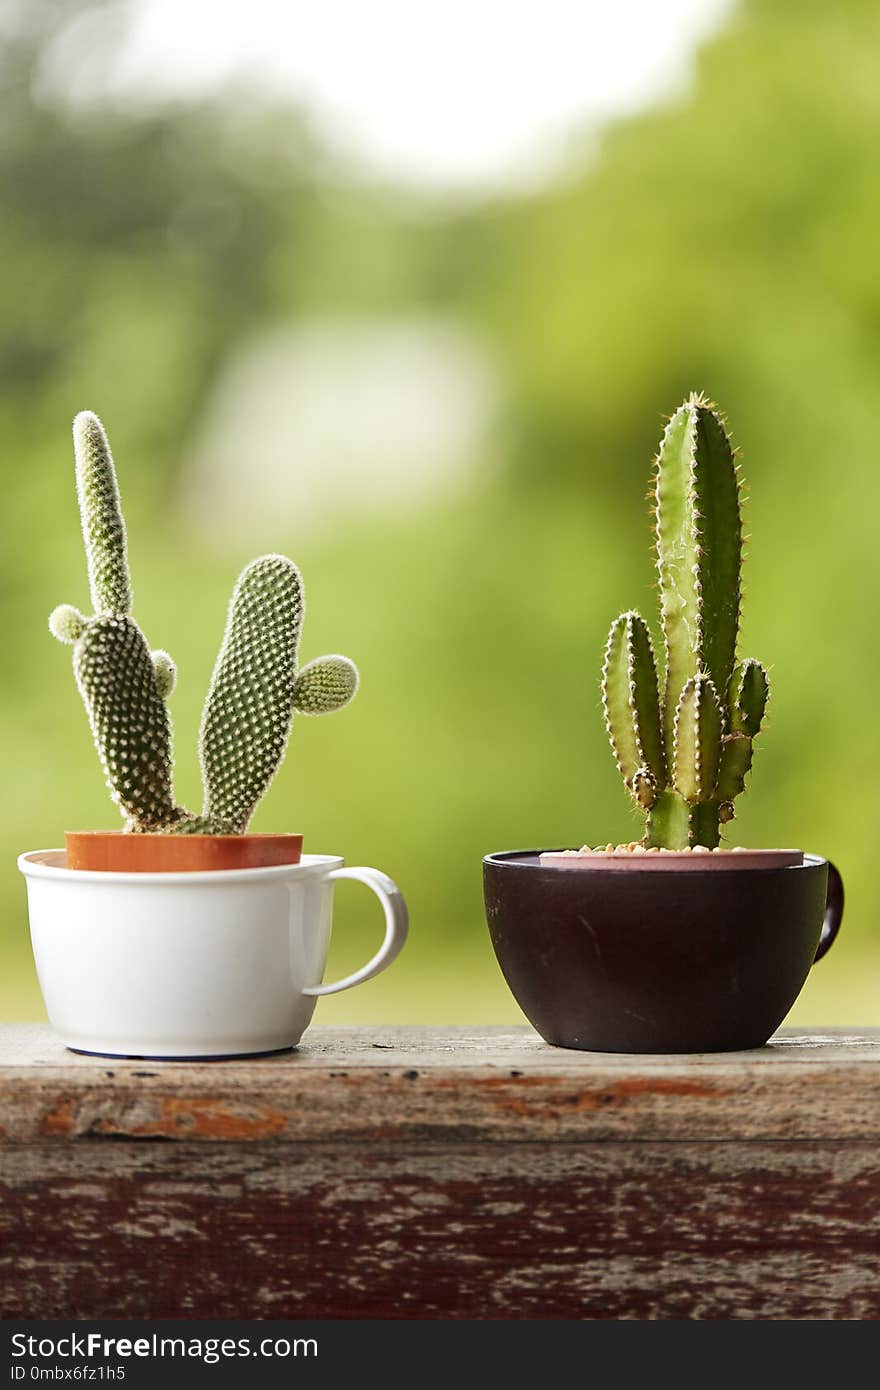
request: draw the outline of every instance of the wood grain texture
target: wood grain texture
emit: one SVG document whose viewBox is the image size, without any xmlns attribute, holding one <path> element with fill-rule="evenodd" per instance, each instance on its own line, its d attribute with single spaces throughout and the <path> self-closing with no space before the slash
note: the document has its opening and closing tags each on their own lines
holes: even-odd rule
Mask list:
<svg viewBox="0 0 880 1390">
<path fill-rule="evenodd" d="M 0 1310 L 4 1317 L 208 1317 L 859 1317 L 880 1317 L 880 1174 L 873 1144 L 646 1144 L 441 1146 L 437 1147 L 288 1145 L 87 1144 L 6 1150 L 0 1176 Z"/>
<path fill-rule="evenodd" d="M 785 1034 L 759 1052 L 718 1057 L 639 1058 L 559 1052 L 524 1030 L 313 1029 L 297 1055 L 231 1063 L 172 1064 L 73 1057 L 37 1028 L 1 1030 L 0 1065 L 0 1317 L 399 1317 L 880 1318 L 880 1033 Z"/>
<path fill-rule="evenodd" d="M 484 1142 L 787 1138 L 880 1139 L 880 1031 L 781 1034 L 765 1048 L 745 1053 L 671 1057 L 645 1057 L 573 1052 L 548 1046 L 528 1029 L 439 1030 L 411 1028 L 310 1029 L 299 1051 L 267 1058 L 223 1062 L 177 1063 L 83 1057 L 67 1052 L 44 1026 L 0 1028 L 0 1125 L 6 1142 L 107 1136 L 214 1141 L 470 1140 Z"/>
</svg>

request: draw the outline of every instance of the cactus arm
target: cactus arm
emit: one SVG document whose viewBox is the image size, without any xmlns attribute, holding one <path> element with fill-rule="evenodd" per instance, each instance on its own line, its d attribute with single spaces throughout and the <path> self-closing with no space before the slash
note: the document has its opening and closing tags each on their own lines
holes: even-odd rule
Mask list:
<svg viewBox="0 0 880 1390">
<path fill-rule="evenodd" d="M 49 618 L 49 630 L 57 640 L 68 645 L 73 645 L 82 635 L 88 621 L 84 615 L 71 605 L 63 604 L 55 608 Z"/>
<path fill-rule="evenodd" d="M 293 707 L 297 712 L 309 715 L 319 715 L 336 711 L 349 704 L 357 692 L 359 681 L 359 673 L 354 663 L 346 657 L 337 654 L 314 659 L 301 668 L 296 677 L 293 692 Z"/>
<path fill-rule="evenodd" d="M 168 652 L 162 649 L 158 649 L 150 653 L 157 687 L 163 699 L 167 699 L 172 694 L 176 684 L 177 674 L 177 667 Z"/>
<path fill-rule="evenodd" d="M 636 802 L 644 808 L 649 807 L 665 784 L 666 773 L 660 718 L 658 679 L 648 627 L 637 613 L 629 612 L 620 616 L 611 626 L 603 663 L 602 696 L 607 730 L 618 768 Z"/>
<path fill-rule="evenodd" d="M 703 673 L 688 681 L 682 692 L 676 712 L 672 765 L 672 784 L 649 811 L 646 839 L 647 846 L 677 849 L 701 845 L 711 849 L 717 846 L 719 839 L 718 807 L 714 800 L 718 778 L 722 731 L 722 710 L 711 678 Z"/>
<path fill-rule="evenodd" d="M 675 714 L 684 685 L 699 671 L 698 643 L 699 619 L 696 579 L 698 555 L 693 522 L 692 468 L 694 445 L 694 412 L 686 402 L 670 418 L 662 439 L 656 462 L 655 490 L 656 550 L 665 656 L 664 733 L 667 758 L 673 750 Z"/>
<path fill-rule="evenodd" d="M 740 604 L 741 529 L 739 482 L 734 455 L 719 415 L 702 396 L 692 395 L 671 418 L 661 442 L 656 471 L 656 545 L 666 659 L 665 728 L 667 756 L 673 746 L 675 713 L 685 684 L 703 670 L 711 676 L 718 691 L 726 692 L 734 663 Z"/>
<path fill-rule="evenodd" d="M 135 620 L 126 616 L 100 616 L 89 623 L 74 647 L 74 670 L 112 797 L 133 823 L 133 829 L 162 830 L 175 822 L 181 813 L 173 801 L 172 784 L 171 732 L 166 708 L 158 688 L 149 647 Z"/>
<path fill-rule="evenodd" d="M 717 800 L 721 803 L 731 803 L 744 791 L 746 774 L 751 770 L 753 750 L 752 738 L 742 733 L 735 732 L 723 737 L 722 743 L 717 786 Z M 725 812 L 725 820 L 733 819 L 732 806 L 729 814 Z"/>
<path fill-rule="evenodd" d="M 62 604 L 49 617 L 50 632 L 60 641 L 73 646 L 74 674 L 83 699 L 111 795 L 128 819 L 127 830 L 170 829 L 186 813 L 174 804 L 172 789 L 171 732 L 164 697 L 173 688 L 175 668 L 166 651 L 151 654 L 140 628 L 129 615 L 132 597 L 126 550 L 126 536 L 114 466 L 106 435 L 97 416 L 88 411 L 77 414 L 73 427 L 77 491 L 85 544 L 94 616 L 89 618 L 70 605 Z"/>
<path fill-rule="evenodd" d="M 132 593 L 127 558 L 127 544 L 114 465 L 106 435 L 98 417 L 88 410 L 76 415 L 73 427 L 77 491 L 86 550 L 92 604 L 95 614 L 126 614 L 131 611 Z"/>
<path fill-rule="evenodd" d="M 226 824 L 242 834 L 257 804 L 271 782 L 284 755 L 292 719 L 297 650 L 304 609 L 301 579 L 296 566 L 284 557 L 270 554 L 247 565 L 237 581 L 231 601 L 225 633 L 203 712 L 199 744 L 205 794 L 203 817 Z"/>
<path fill-rule="evenodd" d="M 731 684 L 730 719 L 732 730 L 754 738 L 760 730 L 769 697 L 769 681 L 762 664 L 752 659 L 747 659 L 738 665 L 734 672 Z"/>
<path fill-rule="evenodd" d="M 628 640 L 628 614 L 623 614 L 612 624 L 605 650 L 602 674 L 602 697 L 606 726 L 618 770 L 628 787 L 643 764 L 630 699 L 630 682 Z"/>
<path fill-rule="evenodd" d="M 712 679 L 705 675 L 700 675 L 689 681 L 683 691 L 675 714 L 675 736 L 673 758 L 673 779 L 676 790 L 690 806 L 708 801 L 713 797 L 717 784 L 722 726 L 722 711 Z"/>
<path fill-rule="evenodd" d="M 734 454 L 720 415 L 699 397 L 691 402 L 695 420 L 695 439 L 693 473 L 694 501 L 694 524 L 698 542 L 699 654 L 702 668 L 710 675 L 719 694 L 726 692 L 734 666 L 741 600 L 740 583 L 742 552 L 742 530 L 740 506 L 740 483 Z"/>
<path fill-rule="evenodd" d="M 734 818 L 734 799 L 745 790 L 745 779 L 752 767 L 753 741 L 760 730 L 769 696 L 769 683 L 766 673 L 760 663 L 749 659 L 736 666 L 730 684 L 730 725 L 732 732 L 722 739 L 722 743 L 717 792 L 722 822 L 726 822 Z"/>
<path fill-rule="evenodd" d="M 660 717 L 659 688 L 655 657 L 648 627 L 638 613 L 628 614 L 627 631 L 629 689 L 630 702 L 642 763 L 649 771 L 659 790 L 666 782 L 666 767 Z"/>
</svg>

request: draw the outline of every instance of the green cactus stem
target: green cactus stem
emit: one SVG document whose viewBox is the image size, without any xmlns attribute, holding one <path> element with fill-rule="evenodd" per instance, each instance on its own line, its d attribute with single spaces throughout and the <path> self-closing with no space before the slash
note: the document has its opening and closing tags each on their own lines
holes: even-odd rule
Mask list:
<svg viewBox="0 0 880 1390">
<path fill-rule="evenodd" d="M 353 699 L 357 691 L 359 680 L 357 668 L 351 660 L 344 656 L 332 655 L 312 660 L 300 669 L 294 684 L 293 707 L 297 712 L 309 715 L 322 715 L 342 708 Z"/>
<path fill-rule="evenodd" d="M 112 798 L 127 819 L 127 829 L 144 831 L 170 828 L 185 813 L 175 806 L 172 790 L 171 726 L 164 700 L 173 687 L 174 664 L 166 652 L 151 653 L 145 637 L 131 615 L 132 592 L 127 559 L 126 538 L 113 459 L 102 424 L 95 414 L 85 411 L 76 416 L 73 428 L 77 491 L 94 616 L 88 617 L 69 604 L 58 605 L 49 618 L 50 631 L 61 642 L 73 645 L 74 671 Z"/>
<path fill-rule="evenodd" d="M 769 693 L 767 675 L 757 661 L 735 662 L 741 597 L 742 530 L 738 465 L 720 414 L 703 396 L 693 395 L 670 417 L 655 464 L 655 532 L 664 656 L 663 698 L 659 698 L 655 659 L 647 627 L 637 614 L 624 614 L 613 623 L 604 655 L 602 691 L 606 723 L 615 758 L 629 793 L 647 816 L 645 845 L 676 850 L 698 844 L 712 849 L 719 844 L 719 826 L 733 818 L 735 797 L 743 791 L 752 760 L 752 744 L 761 726 Z"/>
<path fill-rule="evenodd" d="M 710 677 L 702 674 L 689 680 L 682 691 L 675 713 L 674 725 L 673 778 L 675 789 L 690 806 L 711 800 L 717 785 L 722 723 L 722 713 L 714 685 Z"/>
<path fill-rule="evenodd" d="M 602 688 L 606 725 L 619 770 L 637 805 L 649 810 L 666 783 L 666 765 L 661 727 L 658 680 L 649 629 L 637 612 L 629 612 L 620 616 L 612 626 L 605 652 Z"/>
<path fill-rule="evenodd" d="M 745 790 L 745 778 L 751 768 L 752 760 L 752 739 L 744 734 L 735 732 L 722 737 L 717 787 L 718 801 L 726 805 L 733 802 L 735 798 Z M 732 819 L 732 804 L 725 815 L 725 819 Z"/>
<path fill-rule="evenodd" d="M 89 620 L 72 605 L 63 604 L 56 607 L 50 616 L 49 621 L 50 632 L 61 643 L 73 645 L 82 635 Z"/>
<path fill-rule="evenodd" d="M 267 556 L 248 564 L 236 583 L 229 609 L 227 625 L 202 716 L 199 747 L 205 794 L 203 817 L 208 823 L 216 819 L 243 832 L 259 799 L 268 787 L 284 755 L 292 718 L 297 651 L 303 615 L 302 583 L 296 565 L 280 556 Z"/>
<path fill-rule="evenodd" d="M 89 623 L 74 647 L 74 670 L 112 797 L 129 819 L 134 830 L 159 830 L 169 828 L 181 815 L 173 800 L 172 783 L 171 730 L 167 710 L 158 686 L 150 650 L 137 624 L 129 616 L 99 616 Z"/>
<path fill-rule="evenodd" d="M 731 683 L 730 701 L 731 729 L 751 738 L 755 737 L 760 729 L 769 696 L 769 683 L 766 673 L 759 663 L 751 659 L 737 665 Z"/>
<path fill-rule="evenodd" d="M 357 670 L 347 658 L 335 656 L 317 659 L 297 673 L 296 659 L 304 611 L 302 580 L 295 564 L 281 555 L 267 555 L 248 564 L 237 581 L 231 601 L 226 629 L 202 717 L 200 736 L 200 755 L 205 793 L 203 820 L 210 824 L 217 821 L 242 833 L 282 761 L 289 736 L 294 708 L 312 714 L 331 712 L 350 702 L 357 688 Z"/>
<path fill-rule="evenodd" d="M 173 693 L 176 683 L 177 673 L 176 666 L 169 654 L 161 648 L 150 653 L 157 688 L 164 701 Z"/>
<path fill-rule="evenodd" d="M 92 605 L 96 614 L 128 614 L 132 606 L 132 593 L 127 556 L 126 535 L 113 459 L 103 426 L 95 414 L 86 410 L 76 416 L 73 426 L 77 491 L 85 542 Z"/>
</svg>

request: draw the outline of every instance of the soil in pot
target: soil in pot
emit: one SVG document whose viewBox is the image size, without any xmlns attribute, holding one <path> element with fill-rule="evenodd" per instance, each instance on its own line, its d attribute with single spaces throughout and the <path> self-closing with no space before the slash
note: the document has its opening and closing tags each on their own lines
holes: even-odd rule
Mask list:
<svg viewBox="0 0 880 1390">
<path fill-rule="evenodd" d="M 715 871 L 729 869 L 788 867 L 804 864 L 804 851 L 792 849 L 773 849 L 717 848 L 712 850 L 699 846 L 682 850 L 647 849 L 638 841 L 592 849 L 587 845 L 578 850 L 545 851 L 539 856 L 542 867 L 554 866 L 569 869 L 606 869 L 612 871 L 640 870 L 657 871 Z"/>
</svg>

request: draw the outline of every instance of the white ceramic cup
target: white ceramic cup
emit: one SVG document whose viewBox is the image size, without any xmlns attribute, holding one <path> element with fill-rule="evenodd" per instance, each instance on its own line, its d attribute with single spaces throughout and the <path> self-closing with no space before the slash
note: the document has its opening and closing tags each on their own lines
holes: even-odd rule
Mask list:
<svg viewBox="0 0 880 1390">
<path fill-rule="evenodd" d="M 408 918 L 405 901 L 394 883 L 378 869 L 344 866 L 341 857 L 304 854 L 299 864 L 248 869 L 182 873 L 97 872 L 66 869 L 64 850 L 41 850 L 19 856 L 18 864 L 27 881 L 31 937 L 39 980 L 51 1024 L 68 1048 L 113 1056 L 201 1058 L 261 1053 L 294 1047 L 310 1021 L 318 996 L 345 990 L 376 975 L 394 960 L 407 938 Z M 384 908 L 386 932 L 380 949 L 361 969 L 335 982 L 321 984 L 330 938 L 334 883 L 353 878 L 370 888 Z"/>
</svg>

